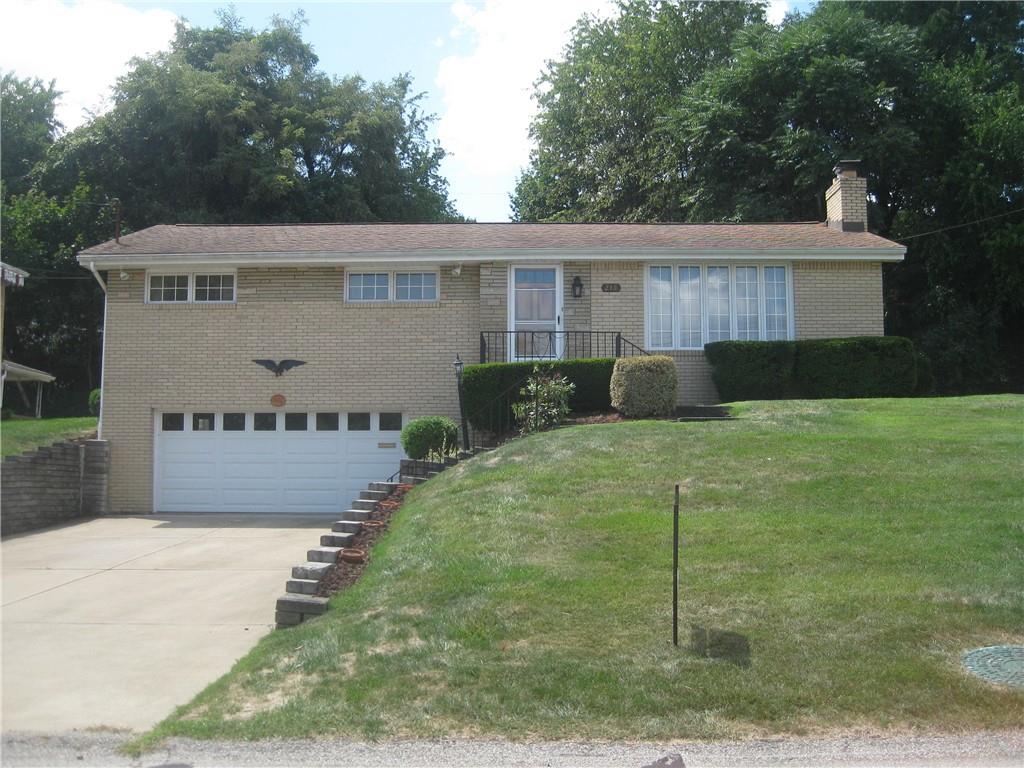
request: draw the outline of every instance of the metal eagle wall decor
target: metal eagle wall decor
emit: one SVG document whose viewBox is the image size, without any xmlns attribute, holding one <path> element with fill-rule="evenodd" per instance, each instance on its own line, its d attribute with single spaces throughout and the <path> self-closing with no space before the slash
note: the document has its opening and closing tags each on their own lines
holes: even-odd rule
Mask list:
<svg viewBox="0 0 1024 768">
<path fill-rule="evenodd" d="M 284 359 L 279 362 L 269 359 L 254 359 L 253 362 L 261 366 L 274 373 L 275 377 L 279 377 L 285 372 L 289 370 L 306 364 L 305 361 L 290 359 Z"/>
</svg>

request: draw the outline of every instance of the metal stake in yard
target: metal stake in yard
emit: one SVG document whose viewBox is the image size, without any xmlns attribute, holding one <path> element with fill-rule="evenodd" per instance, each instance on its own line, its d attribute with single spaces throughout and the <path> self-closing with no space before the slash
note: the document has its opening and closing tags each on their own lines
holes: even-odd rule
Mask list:
<svg viewBox="0 0 1024 768">
<path fill-rule="evenodd" d="M 679 485 L 675 484 L 673 519 L 673 618 L 672 641 L 674 646 L 678 646 L 678 597 L 679 575 Z"/>
</svg>

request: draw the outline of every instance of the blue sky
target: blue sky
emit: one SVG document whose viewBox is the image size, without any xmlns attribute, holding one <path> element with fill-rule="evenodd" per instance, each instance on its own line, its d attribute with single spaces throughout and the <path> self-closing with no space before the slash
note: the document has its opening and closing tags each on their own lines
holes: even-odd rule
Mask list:
<svg viewBox="0 0 1024 768">
<path fill-rule="evenodd" d="M 606 16 L 614 13 L 614 0 L 469 0 L 377 2 L 236 2 L 233 7 L 247 25 L 262 29 L 273 15 L 290 16 L 301 7 L 306 17 L 305 37 L 318 53 L 321 69 L 335 76 L 358 74 L 370 81 L 386 80 L 406 71 L 413 76 L 415 89 L 425 93 L 423 108 L 438 117 L 431 133 L 450 154 L 441 167 L 459 211 L 479 221 L 504 221 L 510 215 L 508 196 L 529 157 L 528 127 L 535 108 L 531 88 L 546 60 L 558 57 L 574 22 L 585 12 Z M 19 75 L 55 79 L 64 96 L 57 115 L 69 129 L 83 123 L 89 113 L 102 111 L 111 86 L 130 58 L 165 48 L 179 16 L 200 27 L 217 23 L 216 12 L 228 3 L 163 0 L 1 0 L 0 5 L 0 69 L 15 71 Z M 769 16 L 778 21 L 786 10 L 808 8 L 810 0 L 773 0 Z M 45 27 L 47 35 L 32 34 Z"/>
</svg>

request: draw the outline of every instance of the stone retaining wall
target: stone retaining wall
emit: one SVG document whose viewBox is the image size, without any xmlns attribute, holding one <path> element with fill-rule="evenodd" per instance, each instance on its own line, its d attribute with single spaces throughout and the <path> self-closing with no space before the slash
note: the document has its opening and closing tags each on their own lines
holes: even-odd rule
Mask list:
<svg viewBox="0 0 1024 768">
<path fill-rule="evenodd" d="M 40 528 L 74 519 L 102 515 L 108 511 L 107 490 L 109 470 L 109 446 L 106 440 L 65 441 L 46 448 L 4 459 L 0 468 L 0 537 Z"/>
</svg>

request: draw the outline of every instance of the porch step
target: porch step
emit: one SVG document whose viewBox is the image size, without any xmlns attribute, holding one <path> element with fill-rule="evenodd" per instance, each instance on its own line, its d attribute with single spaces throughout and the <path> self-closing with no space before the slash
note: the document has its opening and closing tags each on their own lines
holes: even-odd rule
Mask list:
<svg viewBox="0 0 1024 768">
<path fill-rule="evenodd" d="M 378 502 L 376 500 L 364 499 L 357 499 L 352 502 L 352 507 L 356 509 L 366 510 L 371 512 L 375 510 Z"/>
<path fill-rule="evenodd" d="M 389 495 L 386 491 L 366 490 L 360 492 L 360 499 L 379 501 L 384 499 Z"/>
<path fill-rule="evenodd" d="M 398 487 L 399 483 L 389 482 L 370 482 L 368 488 L 373 491 L 382 491 L 386 493 L 391 493 Z"/>
<path fill-rule="evenodd" d="M 328 546 L 321 546 L 307 551 L 307 557 L 309 561 L 330 564 L 335 563 L 342 547 Z"/>
<path fill-rule="evenodd" d="M 332 525 L 332 531 L 338 533 L 356 534 L 362 529 L 362 524 L 360 521 L 345 519 L 337 521 Z"/>
<path fill-rule="evenodd" d="M 333 533 L 325 534 L 320 537 L 320 543 L 323 547 L 332 548 L 343 548 L 350 545 L 355 535 L 354 533 Z M 333 558 L 330 562 L 334 562 Z"/>
<path fill-rule="evenodd" d="M 418 476 L 402 475 L 401 478 L 403 484 L 416 485 L 423 483 L 427 478 Z"/>
<path fill-rule="evenodd" d="M 348 520 L 361 521 L 369 519 L 370 515 L 369 511 L 362 509 L 350 509 L 343 512 L 344 518 L 342 519 Z"/>
<path fill-rule="evenodd" d="M 328 605 L 328 598 L 291 594 L 287 594 L 277 599 L 277 610 L 296 610 L 302 613 L 319 614 L 325 613 Z"/>
<path fill-rule="evenodd" d="M 317 581 L 321 579 L 329 568 L 330 564 L 325 562 L 315 561 L 311 561 L 303 563 L 292 568 L 292 578 L 302 580 L 313 580 Z"/>
<path fill-rule="evenodd" d="M 290 593 L 310 595 L 314 594 L 319 584 L 319 580 L 309 579 L 297 579 L 293 578 L 286 581 L 286 592 Z"/>
</svg>

